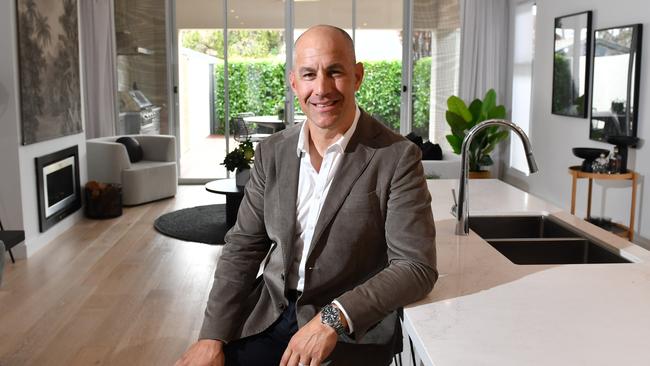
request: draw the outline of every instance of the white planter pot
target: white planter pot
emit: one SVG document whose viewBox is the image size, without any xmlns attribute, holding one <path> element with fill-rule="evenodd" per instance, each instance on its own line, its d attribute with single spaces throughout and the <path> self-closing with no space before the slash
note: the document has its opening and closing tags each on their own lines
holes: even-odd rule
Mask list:
<svg viewBox="0 0 650 366">
<path fill-rule="evenodd" d="M 236 185 L 241 187 L 245 186 L 250 178 L 250 169 L 246 169 L 242 170 L 238 169 L 236 171 L 235 177 L 236 181 Z"/>
</svg>

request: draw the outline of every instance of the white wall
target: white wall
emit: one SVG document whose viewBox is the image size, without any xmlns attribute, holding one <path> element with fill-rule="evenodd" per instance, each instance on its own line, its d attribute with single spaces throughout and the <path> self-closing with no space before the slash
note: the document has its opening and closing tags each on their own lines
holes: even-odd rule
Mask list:
<svg viewBox="0 0 650 366">
<path fill-rule="evenodd" d="M 650 57 L 650 14 L 647 10 L 647 2 L 642 0 L 622 0 L 618 1 L 602 0 L 537 0 L 537 10 L 531 120 L 531 140 L 540 171 L 528 177 L 511 168 L 507 170 L 504 179 L 513 184 L 568 210 L 570 206 L 571 182 L 567 167 L 581 163 L 571 152 L 571 147 L 595 147 L 611 149 L 612 145 L 589 140 L 589 119 L 573 118 L 551 114 L 553 52 L 553 30 L 555 17 L 588 10 L 593 12 L 592 25 L 593 29 L 638 23 L 644 24 L 644 29 L 639 106 L 638 137 L 645 141 L 650 140 L 650 111 L 647 106 L 650 76 L 648 57 Z M 594 181 L 592 216 L 608 216 L 619 222 L 627 223 L 629 219 L 629 206 L 631 198 L 630 182 L 612 182 Z M 635 241 L 650 248 L 650 195 L 644 193 L 644 177 L 650 173 L 650 149 L 642 145 L 639 149 L 630 149 L 628 167 L 638 172 L 642 178 L 638 187 L 636 235 Z M 582 180 L 578 187 L 576 214 L 584 217 L 586 210 L 586 181 Z"/>
<path fill-rule="evenodd" d="M 17 58 L 15 1 L 2 1 L 0 5 L 0 50 L 0 90 L 0 178 L 0 213 L 6 228 L 25 230 L 26 242 L 15 249 L 14 254 L 19 258 L 31 255 L 44 246 L 48 244 L 61 233 L 81 219 L 82 215 L 81 210 L 68 217 L 44 233 L 39 231 L 35 165 L 34 158 L 60 150 L 76 144 L 79 149 L 80 179 L 82 185 L 86 180 L 86 150 L 84 133 L 59 138 L 25 146 L 20 146 L 19 98 Z M 82 109 L 82 116 L 86 113 Z"/>
</svg>

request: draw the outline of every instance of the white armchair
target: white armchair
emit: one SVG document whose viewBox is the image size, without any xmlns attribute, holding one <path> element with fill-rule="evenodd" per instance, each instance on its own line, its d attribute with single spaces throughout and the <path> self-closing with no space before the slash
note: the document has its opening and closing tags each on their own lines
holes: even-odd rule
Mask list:
<svg viewBox="0 0 650 366">
<path fill-rule="evenodd" d="M 166 135 L 128 135 L 138 141 L 143 151 L 143 160 L 131 164 L 125 145 L 115 142 L 121 136 L 105 137 L 87 140 L 88 179 L 104 183 L 119 183 L 122 187 L 122 200 L 124 205 L 135 205 L 173 196 L 177 193 L 176 143 L 174 136 Z"/>
</svg>

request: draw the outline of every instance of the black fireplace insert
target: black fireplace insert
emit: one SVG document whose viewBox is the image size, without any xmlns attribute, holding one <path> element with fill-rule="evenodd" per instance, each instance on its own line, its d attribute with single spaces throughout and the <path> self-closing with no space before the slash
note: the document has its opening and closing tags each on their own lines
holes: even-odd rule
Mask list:
<svg viewBox="0 0 650 366">
<path fill-rule="evenodd" d="M 81 207 L 81 201 L 79 171 L 78 147 L 76 145 L 44 156 L 35 158 L 36 165 L 37 187 L 39 211 L 39 228 L 42 233 Z"/>
</svg>

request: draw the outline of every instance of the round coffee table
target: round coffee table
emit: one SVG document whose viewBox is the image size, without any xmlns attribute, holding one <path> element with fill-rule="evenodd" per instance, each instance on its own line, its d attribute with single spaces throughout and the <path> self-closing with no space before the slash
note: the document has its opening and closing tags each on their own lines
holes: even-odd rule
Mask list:
<svg viewBox="0 0 650 366">
<path fill-rule="evenodd" d="M 209 182 L 205 185 L 205 189 L 209 192 L 226 195 L 226 223 L 228 230 L 235 224 L 239 207 L 244 195 L 244 187 L 237 186 L 234 178 L 230 179 L 220 179 Z"/>
</svg>

